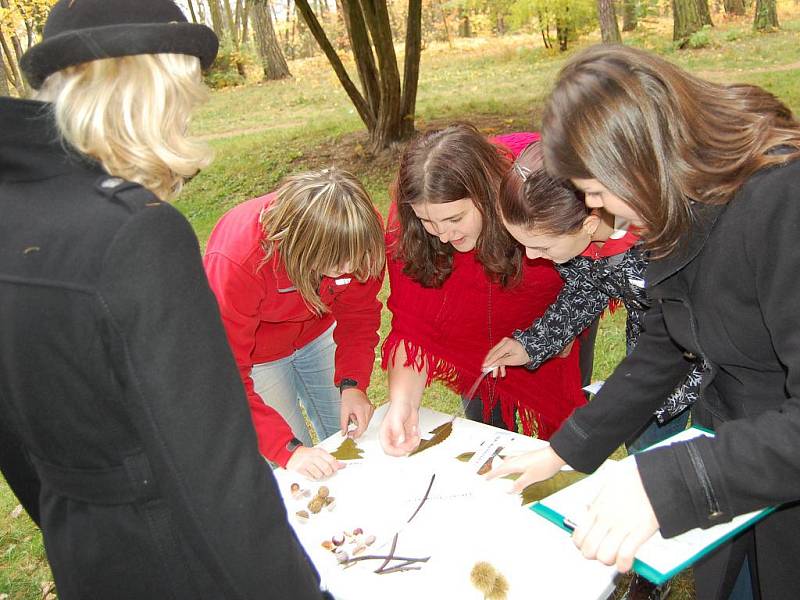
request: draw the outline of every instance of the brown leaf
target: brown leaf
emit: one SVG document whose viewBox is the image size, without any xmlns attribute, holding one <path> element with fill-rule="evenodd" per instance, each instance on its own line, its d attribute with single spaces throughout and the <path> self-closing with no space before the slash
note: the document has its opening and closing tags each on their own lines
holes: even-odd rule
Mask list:
<svg viewBox="0 0 800 600">
<path fill-rule="evenodd" d="M 410 457 L 440 443 L 449 437 L 452 431 L 453 421 L 449 421 L 433 429 L 430 433 L 433 436 L 427 440 L 422 440 L 416 449 L 409 454 Z"/>
<path fill-rule="evenodd" d="M 466 452 L 457 456 L 456 459 L 462 462 L 467 462 L 473 457 L 475 453 L 473 452 Z"/>
<path fill-rule="evenodd" d="M 41 594 L 41 600 L 55 600 L 57 599 L 55 582 L 51 581 L 45 581 L 40 584 Z"/>
<path fill-rule="evenodd" d="M 16 519 L 22 514 L 24 509 L 23 508 L 21 504 L 19 504 L 11 511 L 10 516 L 11 517 L 9 518 Z"/>
<path fill-rule="evenodd" d="M 588 475 L 572 470 L 560 471 L 555 475 L 549 479 L 532 484 L 523 489 L 522 494 L 522 505 L 526 505 L 544 498 L 586 477 Z"/>
<path fill-rule="evenodd" d="M 340 445 L 336 450 L 330 454 L 341 461 L 359 459 L 363 458 L 363 450 L 359 448 L 353 439 L 348 437 Z"/>
</svg>

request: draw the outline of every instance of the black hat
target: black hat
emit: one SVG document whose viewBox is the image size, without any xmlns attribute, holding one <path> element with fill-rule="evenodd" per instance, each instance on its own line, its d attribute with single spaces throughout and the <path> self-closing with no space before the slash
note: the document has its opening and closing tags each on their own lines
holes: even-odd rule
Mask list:
<svg viewBox="0 0 800 600">
<path fill-rule="evenodd" d="M 32 87 L 37 90 L 48 76 L 65 68 L 98 59 L 144 54 L 174 53 L 196 56 L 204 69 L 212 64 L 218 49 L 217 35 L 205 25 L 188 23 L 183 13 L 172 0 L 59 0 L 52 9 L 45 24 L 42 42 L 30 48 L 22 57 L 20 65 Z"/>
</svg>

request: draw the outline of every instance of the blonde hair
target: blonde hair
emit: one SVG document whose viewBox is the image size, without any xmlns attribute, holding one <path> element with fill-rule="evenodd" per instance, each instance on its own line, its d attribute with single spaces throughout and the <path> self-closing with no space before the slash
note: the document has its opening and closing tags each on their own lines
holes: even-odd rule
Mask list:
<svg viewBox="0 0 800 600">
<path fill-rule="evenodd" d="M 349 271 L 361 283 L 371 277 L 379 277 L 383 272 L 385 260 L 383 224 L 369 196 L 357 179 L 349 173 L 335 168 L 292 175 L 279 186 L 275 200 L 260 216 L 264 234 L 263 247 L 267 261 L 278 251 L 288 275 L 309 308 L 319 315 L 329 311 L 319 296 L 319 286 L 323 276 L 327 272 L 349 266 Z"/>
<path fill-rule="evenodd" d="M 176 195 L 185 180 L 210 163 L 213 152 L 204 144 L 188 139 L 186 133 L 191 110 L 206 98 L 206 90 L 201 81 L 199 59 L 181 54 L 153 54 L 96 60 L 62 70 L 48 77 L 37 97 L 53 102 L 56 122 L 64 140 L 78 151 L 98 161 L 109 174 L 139 183 L 164 200 Z"/>
</svg>

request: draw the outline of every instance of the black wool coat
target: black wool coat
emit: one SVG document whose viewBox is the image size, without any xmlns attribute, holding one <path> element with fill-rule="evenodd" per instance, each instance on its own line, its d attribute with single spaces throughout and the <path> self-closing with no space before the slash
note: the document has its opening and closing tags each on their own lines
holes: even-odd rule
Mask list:
<svg viewBox="0 0 800 600">
<path fill-rule="evenodd" d="M 62 148 L 46 103 L 1 98 L 0 103 L 0 418 L 3 422 L 0 464 L 14 490 L 40 523 L 48 556 L 61 599 L 320 599 L 317 574 L 293 534 L 270 469 L 259 453 L 244 393 L 201 262 L 197 239 L 184 216 L 137 185 L 108 176 L 95 164 Z"/>
<path fill-rule="evenodd" d="M 674 254 L 650 264 L 646 285 L 655 304 L 644 316 L 644 330 L 632 355 L 620 364 L 592 403 L 577 410 L 550 441 L 555 451 L 577 470 L 592 471 L 624 440 L 637 431 L 698 359 L 707 364 L 698 400 L 692 408 L 693 422 L 716 430 L 715 439 L 699 439 L 636 456 L 643 482 L 665 538 L 698 527 L 706 528 L 750 511 L 774 504 L 785 505 L 755 527 L 754 535 L 762 599 L 794 598 L 800 583 L 800 445 L 800 179 L 800 160 L 753 175 L 726 206 L 695 205 L 695 223 Z"/>
</svg>

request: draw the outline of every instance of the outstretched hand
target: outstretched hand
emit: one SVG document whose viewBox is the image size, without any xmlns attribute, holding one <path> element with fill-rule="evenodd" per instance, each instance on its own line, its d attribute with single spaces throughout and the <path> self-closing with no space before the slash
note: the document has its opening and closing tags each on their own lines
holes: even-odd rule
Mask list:
<svg viewBox="0 0 800 600">
<path fill-rule="evenodd" d="M 408 403 L 402 402 L 392 402 L 381 424 L 379 432 L 379 438 L 385 453 L 394 456 L 403 456 L 415 450 L 421 441 L 418 429 L 419 410 Z"/>
<path fill-rule="evenodd" d="M 522 475 L 516 480 L 512 489 L 513 493 L 520 493 L 529 485 L 549 478 L 556 474 L 566 463 L 548 446 L 539 450 L 526 453 L 516 457 L 507 459 L 487 473 L 485 477 L 490 480 L 510 474 L 519 473 Z"/>
<path fill-rule="evenodd" d="M 496 367 L 493 371 L 493 377 L 504 377 L 506 373 L 506 366 L 520 366 L 528 363 L 530 359 L 522 344 L 515 339 L 506 337 L 504 338 L 489 351 L 483 361 L 482 368 L 487 369 L 491 367 Z"/>
</svg>

